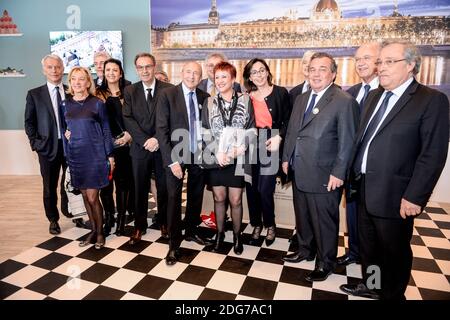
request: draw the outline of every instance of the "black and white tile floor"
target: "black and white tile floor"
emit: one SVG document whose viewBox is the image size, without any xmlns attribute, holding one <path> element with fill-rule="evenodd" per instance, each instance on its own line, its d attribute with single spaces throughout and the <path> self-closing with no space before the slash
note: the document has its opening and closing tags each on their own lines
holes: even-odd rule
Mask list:
<svg viewBox="0 0 450 320">
<path fill-rule="evenodd" d="M 226 249 L 221 253 L 208 252 L 203 246 L 184 241 L 181 246 L 182 259 L 173 266 L 166 266 L 164 258 L 168 250 L 167 241 L 161 238 L 159 230 L 151 226 L 139 244 L 133 246 L 127 245 L 128 237 L 109 236 L 103 249 L 98 251 L 92 246 L 81 248 L 77 243 L 90 231 L 74 227 L 0 264 L 0 299 L 12 300 L 17 299 L 61 299 L 65 300 L 98 299 L 121 300 L 132 299 L 222 300 L 256 299 L 273 300 L 351 300 L 356 298 L 343 294 L 339 289 L 340 284 L 355 283 L 361 276 L 360 266 L 355 264 L 339 268 L 326 281 L 311 283 L 304 280 L 304 276 L 314 268 L 314 262 L 284 263 L 280 258 L 294 249 L 288 240 L 294 231 L 292 227 L 278 226 L 276 240 L 269 249 L 262 241 L 259 246 L 248 245 L 252 229 L 250 225 L 244 224 L 244 253 L 237 257 L 232 250 L 232 234 L 229 230 L 226 235 Z M 425 212 L 416 219 L 412 245 L 414 260 L 410 283 L 406 292 L 407 299 L 418 300 L 450 300 L 450 215 L 436 204 L 430 203 Z M 348 240 L 346 234 L 340 234 L 338 255 L 344 253 Z M 200 228 L 207 235 L 212 235 L 212 229 Z"/>
</svg>

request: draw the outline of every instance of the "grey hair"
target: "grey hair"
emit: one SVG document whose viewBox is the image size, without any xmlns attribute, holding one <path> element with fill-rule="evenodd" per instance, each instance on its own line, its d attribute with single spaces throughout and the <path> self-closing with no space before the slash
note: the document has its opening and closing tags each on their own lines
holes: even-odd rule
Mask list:
<svg viewBox="0 0 450 320">
<path fill-rule="evenodd" d="M 310 62 L 311 64 L 312 60 L 320 58 L 326 58 L 330 59 L 331 63 L 330 65 L 330 69 L 332 73 L 337 73 L 337 64 L 334 58 L 329 54 L 325 52 L 315 52 L 311 57 Z"/>
<path fill-rule="evenodd" d="M 112 57 L 105 51 L 98 51 L 94 53 L 94 59 L 96 59 L 98 57 L 102 56 L 106 58 L 106 59 L 110 59 Z"/>
<path fill-rule="evenodd" d="M 63 61 L 58 55 L 54 54 L 48 54 L 42 58 L 41 63 L 42 67 L 44 67 L 44 64 L 47 59 L 52 59 L 56 60 L 63 66 L 64 66 L 64 62 Z"/>
<path fill-rule="evenodd" d="M 412 71 L 414 75 L 418 74 L 420 70 L 421 62 L 422 58 L 420 53 L 416 45 L 415 45 L 411 42 L 407 40 L 399 39 L 386 39 L 388 40 L 384 40 L 381 44 L 381 48 L 385 48 L 386 47 L 393 44 L 399 44 L 403 46 L 404 48 L 404 59 L 405 59 L 407 63 L 415 63 L 414 67 Z"/>
<path fill-rule="evenodd" d="M 214 58 L 219 58 L 223 61 L 228 61 L 227 57 L 222 53 L 218 52 L 215 52 L 208 54 L 205 60 L 206 61 L 210 59 L 211 58 L 216 57 Z"/>
<path fill-rule="evenodd" d="M 302 58 L 302 62 L 307 59 L 311 59 L 311 58 L 315 53 L 315 51 L 310 50 L 306 50 L 308 51 L 305 51 Z"/>
</svg>

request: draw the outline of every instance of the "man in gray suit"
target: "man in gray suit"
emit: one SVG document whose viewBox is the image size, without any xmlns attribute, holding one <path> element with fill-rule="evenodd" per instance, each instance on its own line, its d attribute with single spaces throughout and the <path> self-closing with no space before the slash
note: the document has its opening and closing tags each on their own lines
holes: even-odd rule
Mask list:
<svg viewBox="0 0 450 320">
<path fill-rule="evenodd" d="M 312 90 L 301 95 L 296 99 L 288 128 L 282 161 L 283 170 L 287 175 L 289 167 L 293 170 L 293 195 L 297 233 L 299 245 L 298 251 L 288 255 L 282 259 L 287 262 L 299 262 L 305 259 L 311 261 L 316 256 L 315 270 L 306 276 L 307 281 L 323 281 L 333 272 L 337 253 L 339 221 L 339 204 L 350 158 L 359 115 L 359 109 L 356 100 L 333 83 L 336 76 L 337 66 L 333 57 L 326 53 L 319 52 L 312 55 L 309 70 L 309 79 Z"/>
</svg>

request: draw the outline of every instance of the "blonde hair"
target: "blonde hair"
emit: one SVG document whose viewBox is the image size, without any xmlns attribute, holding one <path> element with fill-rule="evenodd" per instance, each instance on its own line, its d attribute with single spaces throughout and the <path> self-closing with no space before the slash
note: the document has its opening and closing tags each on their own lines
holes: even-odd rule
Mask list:
<svg viewBox="0 0 450 320">
<path fill-rule="evenodd" d="M 93 80 L 93 79 L 90 73 L 86 68 L 78 66 L 76 66 L 72 68 L 68 75 L 68 82 L 69 84 L 67 92 L 69 94 L 74 95 L 74 92 L 71 85 L 71 77 L 73 73 L 78 72 L 83 72 L 86 76 L 89 81 L 90 85 L 88 89 L 88 93 L 92 95 L 95 95 L 95 86 Z"/>
</svg>

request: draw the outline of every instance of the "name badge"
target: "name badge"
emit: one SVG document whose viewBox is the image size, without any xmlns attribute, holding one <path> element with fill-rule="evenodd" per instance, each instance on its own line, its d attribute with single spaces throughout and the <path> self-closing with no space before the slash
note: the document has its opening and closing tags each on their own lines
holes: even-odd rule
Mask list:
<svg viewBox="0 0 450 320">
<path fill-rule="evenodd" d="M 312 113 L 316 115 L 317 114 L 319 113 L 319 109 L 318 108 L 314 108 L 312 111 Z"/>
</svg>

